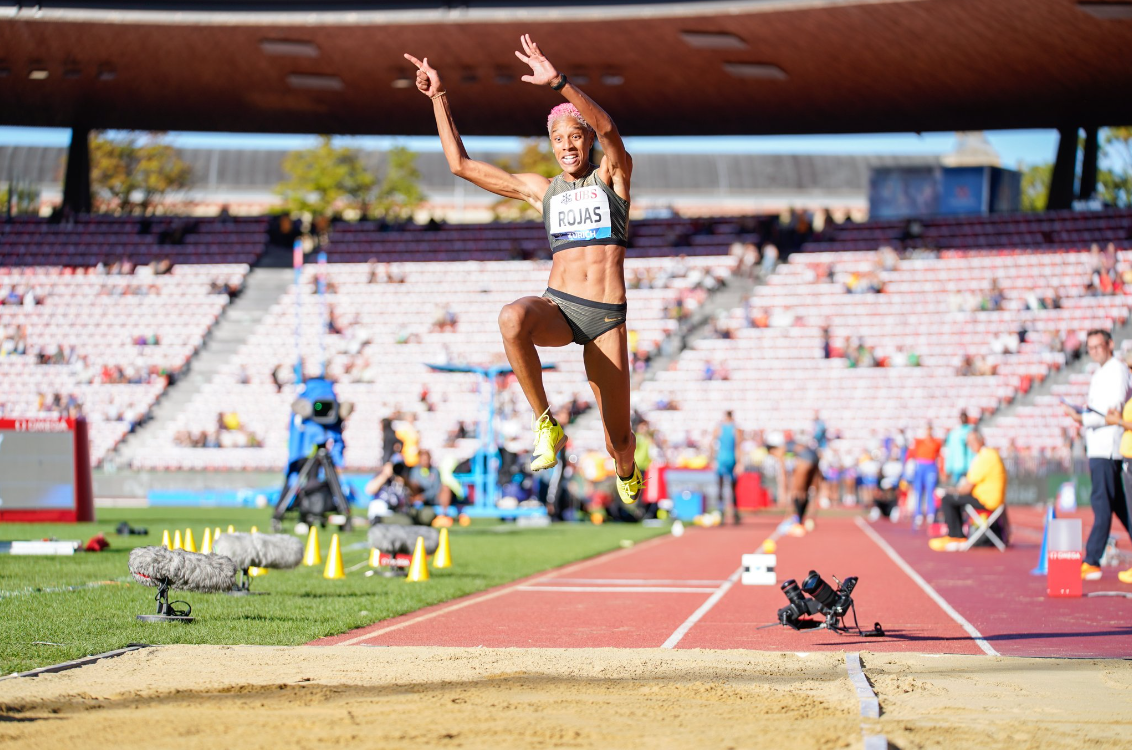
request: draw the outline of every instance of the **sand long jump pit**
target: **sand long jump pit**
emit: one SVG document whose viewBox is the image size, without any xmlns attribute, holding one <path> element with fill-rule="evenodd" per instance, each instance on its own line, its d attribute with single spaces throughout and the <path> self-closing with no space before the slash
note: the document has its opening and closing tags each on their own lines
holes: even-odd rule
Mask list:
<svg viewBox="0 0 1132 750">
<path fill-rule="evenodd" d="M 1063 660 L 864 653 L 859 657 L 880 705 L 880 718 L 862 717 L 862 696 L 850 678 L 844 653 L 785 654 L 731 650 L 540 649 L 196 646 L 167 646 L 144 649 L 57 674 L 0 681 L 0 746 L 16 748 L 316 748 L 325 747 L 518 749 L 523 748 L 851 748 L 883 737 L 896 748 L 1128 748 L 1132 734 L 1132 662 L 1124 660 Z"/>
</svg>

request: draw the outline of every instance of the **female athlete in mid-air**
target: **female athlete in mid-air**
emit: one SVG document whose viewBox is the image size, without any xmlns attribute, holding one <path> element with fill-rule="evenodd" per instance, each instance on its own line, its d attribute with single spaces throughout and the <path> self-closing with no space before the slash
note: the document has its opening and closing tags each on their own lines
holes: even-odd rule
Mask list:
<svg viewBox="0 0 1132 750">
<path fill-rule="evenodd" d="M 556 466 L 558 453 L 567 441 L 562 426 L 551 417 L 536 346 L 561 347 L 572 342 L 582 344 L 585 369 L 602 418 L 608 451 L 615 460 L 619 495 L 625 503 L 637 502 L 644 482 L 633 460 L 635 440 L 630 424 L 630 376 L 625 318 L 627 309 L 624 274 L 632 161 L 610 116 L 549 62 L 528 34 L 523 36 L 517 57 L 532 69 L 522 81 L 559 91 L 567 101 L 551 109 L 547 123 L 553 153 L 563 171 L 552 180 L 536 174 L 511 174 L 496 166 L 469 158 L 457 131 L 439 73 L 427 61 L 405 55 L 417 68 L 416 85 L 431 101 L 444 151 L 452 173 L 498 195 L 525 201 L 541 212 L 553 255 L 548 289 L 541 297 L 525 297 L 503 307 L 499 322 L 507 357 L 538 420 L 531 469 L 536 471 Z M 600 165 L 593 165 L 588 158 L 596 137 L 604 154 Z"/>
</svg>

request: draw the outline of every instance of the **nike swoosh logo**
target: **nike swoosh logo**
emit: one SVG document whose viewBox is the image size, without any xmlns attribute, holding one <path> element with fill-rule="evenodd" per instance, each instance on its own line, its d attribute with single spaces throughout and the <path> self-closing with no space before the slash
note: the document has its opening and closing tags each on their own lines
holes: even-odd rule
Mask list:
<svg viewBox="0 0 1132 750">
<path fill-rule="evenodd" d="M 617 322 L 621 320 L 619 317 L 609 318 L 611 317 L 605 317 L 603 322 Z"/>
</svg>

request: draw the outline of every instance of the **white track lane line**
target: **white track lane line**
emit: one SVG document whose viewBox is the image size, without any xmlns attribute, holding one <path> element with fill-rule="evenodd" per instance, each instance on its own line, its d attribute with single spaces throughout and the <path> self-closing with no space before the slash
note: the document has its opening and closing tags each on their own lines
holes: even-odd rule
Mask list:
<svg viewBox="0 0 1132 750">
<path fill-rule="evenodd" d="M 583 593 L 714 593 L 716 588 L 690 587 L 629 586 L 580 586 L 533 585 L 518 587 L 518 591 L 562 592 Z"/>
<path fill-rule="evenodd" d="M 617 579 L 595 578 L 560 578 L 556 577 L 551 580 L 556 583 L 603 585 L 630 585 L 653 586 L 673 585 L 680 586 L 709 586 L 714 588 L 726 581 L 719 579 Z"/>
<path fill-rule="evenodd" d="M 723 582 L 707 600 L 662 644 L 661 649 L 673 649 L 698 621 L 726 594 L 739 578 L 743 570 L 741 565 L 727 580 Z"/>
<path fill-rule="evenodd" d="M 993 656 L 1000 655 L 984 638 L 978 630 L 960 614 L 928 583 L 874 530 L 862 519 L 858 517 L 856 521 L 857 525 L 942 609 L 969 634 L 978 646 L 987 654 Z"/>
</svg>

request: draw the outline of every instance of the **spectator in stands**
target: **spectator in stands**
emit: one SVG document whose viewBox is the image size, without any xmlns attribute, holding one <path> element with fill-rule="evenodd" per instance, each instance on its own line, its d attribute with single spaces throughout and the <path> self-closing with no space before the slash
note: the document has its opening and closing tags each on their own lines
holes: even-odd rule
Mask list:
<svg viewBox="0 0 1132 750">
<path fill-rule="evenodd" d="M 1121 427 L 1106 422 L 1106 414 L 1112 409 L 1123 409 L 1132 391 L 1132 373 L 1121 359 L 1113 356 L 1114 347 L 1111 335 L 1107 330 L 1096 329 L 1088 332 L 1086 342 L 1088 354 L 1099 366 L 1091 378 L 1086 404 L 1080 405 L 1064 404 L 1064 409 L 1073 421 L 1084 428 L 1086 448 L 1092 485 L 1090 500 L 1094 514 L 1093 526 L 1088 537 L 1081 576 L 1086 580 L 1099 580 L 1102 574 L 1100 560 L 1105 551 L 1114 512 L 1128 531 L 1130 522 L 1129 511 L 1122 480 Z"/>
<path fill-rule="evenodd" d="M 934 551 L 957 551 L 966 540 L 963 531 L 964 506 L 970 505 L 975 510 L 993 511 L 1002 505 L 1006 498 L 1007 476 L 1004 464 L 997 450 L 986 446 L 983 436 L 975 429 L 967 435 L 967 443 L 975 457 L 966 475 L 959 485 L 943 497 L 941 504 L 948 530 L 947 536 L 931 539 L 929 545 Z"/>
<path fill-rule="evenodd" d="M 1062 342 L 1062 347 L 1065 354 L 1067 365 L 1072 365 L 1081 357 L 1082 349 L 1081 342 L 1076 330 L 1072 329 L 1065 333 Z"/>
<path fill-rule="evenodd" d="M 974 428 L 969 418 L 966 410 L 960 410 L 958 425 L 947 434 L 943 447 L 944 469 L 944 481 L 950 484 L 957 484 L 965 476 L 974 458 L 975 454 L 967 443 L 967 437 Z"/>
<path fill-rule="evenodd" d="M 778 263 L 780 254 L 777 245 L 768 243 L 763 246 L 762 250 L 761 273 L 764 278 L 769 277 L 774 270 Z"/>
<path fill-rule="evenodd" d="M 913 528 L 919 529 L 926 519 L 929 523 L 934 520 L 936 511 L 935 502 L 935 491 L 939 478 L 939 458 L 943 442 L 934 437 L 931 423 L 927 422 L 920 435 L 913 442 L 908 455 L 915 463 L 912 481 L 912 490 L 916 497 L 913 514 Z"/>
</svg>

